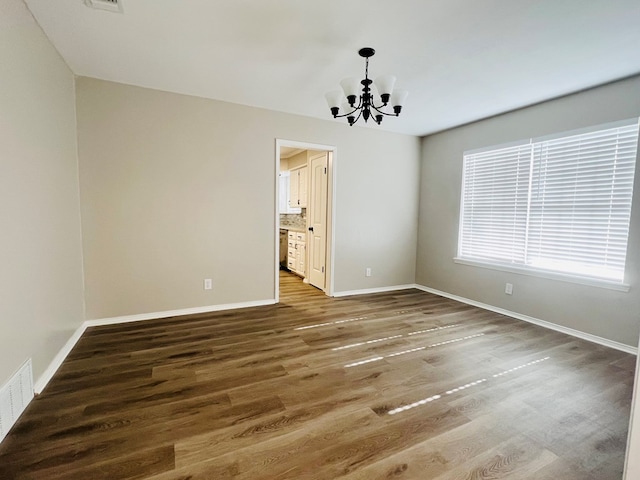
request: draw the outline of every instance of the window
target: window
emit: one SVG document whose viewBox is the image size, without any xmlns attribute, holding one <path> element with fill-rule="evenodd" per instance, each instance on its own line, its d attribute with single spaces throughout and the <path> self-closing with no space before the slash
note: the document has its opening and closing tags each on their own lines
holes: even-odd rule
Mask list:
<svg viewBox="0 0 640 480">
<path fill-rule="evenodd" d="M 516 269 L 525 273 L 559 274 L 585 280 L 593 280 L 595 284 L 623 285 L 638 140 L 638 118 L 575 132 L 464 153 L 461 215 L 457 261 L 499 268 Z"/>
</svg>

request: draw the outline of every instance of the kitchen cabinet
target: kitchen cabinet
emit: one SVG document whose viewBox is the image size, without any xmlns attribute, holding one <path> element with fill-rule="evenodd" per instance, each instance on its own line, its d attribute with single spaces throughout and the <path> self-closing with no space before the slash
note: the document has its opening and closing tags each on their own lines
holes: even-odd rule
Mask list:
<svg viewBox="0 0 640 480">
<path fill-rule="evenodd" d="M 279 213 L 284 214 L 301 214 L 301 207 L 295 207 L 290 204 L 290 195 L 291 191 L 290 182 L 290 171 L 281 171 L 279 174 Z"/>
<path fill-rule="evenodd" d="M 288 231 L 287 254 L 287 266 L 289 270 L 305 278 L 306 264 L 306 234 L 303 232 Z"/>
<path fill-rule="evenodd" d="M 296 262 L 296 272 L 304 278 L 306 275 L 306 234 L 302 233 L 296 233 L 296 251 L 297 255 Z"/>
<path fill-rule="evenodd" d="M 308 169 L 306 166 L 299 169 L 298 174 L 299 188 L 298 186 L 299 201 L 299 205 L 302 209 L 307 207 L 308 187 Z"/>
<path fill-rule="evenodd" d="M 290 170 L 290 196 L 289 205 L 294 208 L 296 207 L 307 208 L 308 183 L 308 166 L 303 166 Z"/>
</svg>

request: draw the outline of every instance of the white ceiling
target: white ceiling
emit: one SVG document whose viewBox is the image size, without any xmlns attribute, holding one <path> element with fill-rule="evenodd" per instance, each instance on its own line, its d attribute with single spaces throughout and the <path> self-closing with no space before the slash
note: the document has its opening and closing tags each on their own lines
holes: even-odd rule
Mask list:
<svg viewBox="0 0 640 480">
<path fill-rule="evenodd" d="M 356 52 L 365 45 L 377 49 L 370 63 L 371 78 L 388 72 L 398 77 L 397 86 L 411 91 L 400 118 L 386 118 L 378 128 L 415 135 L 423 135 L 640 73 L 640 0 L 376 0 L 136 0 L 122 0 L 124 14 L 89 9 L 82 0 L 25 0 L 35 17 L 75 74 L 331 120 L 323 93 L 336 89 L 344 76 L 364 76 L 364 62 Z"/>
</svg>

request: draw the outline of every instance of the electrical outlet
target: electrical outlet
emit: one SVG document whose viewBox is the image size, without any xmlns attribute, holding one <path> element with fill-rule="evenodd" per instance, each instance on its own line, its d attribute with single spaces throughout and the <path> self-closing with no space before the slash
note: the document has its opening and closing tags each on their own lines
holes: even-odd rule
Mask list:
<svg viewBox="0 0 640 480">
<path fill-rule="evenodd" d="M 211 290 L 212 288 L 212 279 L 204 279 L 204 290 Z"/>
<path fill-rule="evenodd" d="M 372 276 L 372 272 L 371 268 L 367 267 L 365 271 L 365 275 L 366 277 L 370 277 Z"/>
<path fill-rule="evenodd" d="M 510 295 L 512 295 L 513 291 L 513 284 L 509 283 L 506 283 L 505 288 L 505 294 Z"/>
</svg>

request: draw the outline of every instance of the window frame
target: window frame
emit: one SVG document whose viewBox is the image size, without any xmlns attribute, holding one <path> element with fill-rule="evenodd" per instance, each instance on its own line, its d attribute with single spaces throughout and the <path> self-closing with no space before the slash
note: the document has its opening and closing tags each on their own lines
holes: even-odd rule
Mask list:
<svg viewBox="0 0 640 480">
<path fill-rule="evenodd" d="M 460 264 L 555 280 L 628 292 L 630 288 L 630 284 L 626 283 L 626 267 L 628 262 L 629 238 L 633 209 L 633 203 L 631 207 L 628 227 L 625 259 L 625 266 L 622 281 L 612 280 L 597 277 L 535 267 L 530 265 L 471 258 L 461 256 L 464 223 L 466 183 L 466 156 L 517 147 L 532 146 L 532 151 L 534 144 L 572 136 L 586 134 L 614 128 L 635 125 L 640 125 L 640 118 L 636 117 L 619 121 L 601 124 L 579 129 L 555 133 L 550 135 L 542 136 L 469 150 L 463 152 L 463 158 L 459 212 L 458 235 L 458 242 L 454 262 Z M 636 156 L 634 166 L 634 173 L 637 169 L 640 146 L 637 145 Z M 634 190 L 632 186 L 631 195 L 632 201 Z M 638 179 L 634 176 L 634 186 Z M 533 167 L 533 159 L 530 163 Z"/>
</svg>

